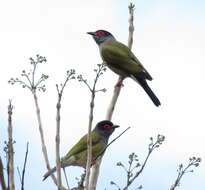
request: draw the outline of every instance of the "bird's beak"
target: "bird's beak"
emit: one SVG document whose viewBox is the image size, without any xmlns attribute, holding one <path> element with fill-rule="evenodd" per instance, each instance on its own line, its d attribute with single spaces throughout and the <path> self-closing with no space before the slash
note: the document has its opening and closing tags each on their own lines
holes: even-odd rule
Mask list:
<svg viewBox="0 0 205 190">
<path fill-rule="evenodd" d="M 121 126 L 115 125 L 113 125 L 112 128 L 117 128 Z"/>
<path fill-rule="evenodd" d="M 94 36 L 96 34 L 93 32 L 87 32 L 87 34 Z"/>
</svg>

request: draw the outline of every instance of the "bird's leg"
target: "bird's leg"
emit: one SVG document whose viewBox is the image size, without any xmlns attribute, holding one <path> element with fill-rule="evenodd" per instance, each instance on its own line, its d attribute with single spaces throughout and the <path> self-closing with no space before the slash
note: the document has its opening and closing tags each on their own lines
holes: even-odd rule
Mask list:
<svg viewBox="0 0 205 190">
<path fill-rule="evenodd" d="M 96 160 L 92 160 L 91 166 L 91 168 L 94 164 L 95 166 Z"/>
<path fill-rule="evenodd" d="M 118 87 L 123 87 L 123 82 L 124 78 L 123 77 L 119 77 L 119 78 L 115 86 L 115 88 Z"/>
</svg>

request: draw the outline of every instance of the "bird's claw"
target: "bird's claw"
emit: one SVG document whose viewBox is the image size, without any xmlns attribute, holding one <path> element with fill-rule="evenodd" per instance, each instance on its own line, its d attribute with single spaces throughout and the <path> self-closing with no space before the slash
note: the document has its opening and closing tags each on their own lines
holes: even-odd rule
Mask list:
<svg viewBox="0 0 205 190">
<path fill-rule="evenodd" d="M 115 86 L 116 87 L 114 88 L 119 87 L 117 88 L 122 87 L 124 86 L 123 83 L 123 79 L 119 79 L 116 84 Z"/>
</svg>

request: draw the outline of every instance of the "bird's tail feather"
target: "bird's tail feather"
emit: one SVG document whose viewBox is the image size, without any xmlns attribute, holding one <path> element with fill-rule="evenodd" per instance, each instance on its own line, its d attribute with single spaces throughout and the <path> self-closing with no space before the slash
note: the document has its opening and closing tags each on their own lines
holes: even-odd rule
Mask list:
<svg viewBox="0 0 205 190">
<path fill-rule="evenodd" d="M 142 87 L 153 102 L 156 106 L 160 106 L 161 104 L 158 98 L 157 97 L 148 85 L 145 79 L 137 78 L 137 80 Z"/>
<path fill-rule="evenodd" d="M 62 158 L 61 161 L 61 168 L 63 168 L 71 165 L 75 160 L 74 156 L 66 156 Z M 45 173 L 43 177 L 44 177 L 43 180 L 43 181 L 48 177 L 55 172 L 56 172 L 56 167 L 53 168 L 49 171 L 46 173 Z"/>
<path fill-rule="evenodd" d="M 43 181 L 53 173 L 56 171 L 56 167 L 53 168 L 49 171 L 45 173 L 43 177 L 44 177 L 43 180 Z"/>
</svg>

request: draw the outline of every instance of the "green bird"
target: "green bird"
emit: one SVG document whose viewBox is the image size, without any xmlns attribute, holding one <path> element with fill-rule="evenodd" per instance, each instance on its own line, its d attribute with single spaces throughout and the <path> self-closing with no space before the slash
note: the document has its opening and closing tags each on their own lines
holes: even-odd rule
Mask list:
<svg viewBox="0 0 205 190">
<path fill-rule="evenodd" d="M 137 82 L 138 82 L 148 95 L 156 106 L 162 105 L 161 104 L 159 100 L 148 85 L 146 80 L 152 80 L 151 76 L 137 58 L 127 46 L 117 41 L 111 33 L 107 31 L 103 30 L 99 30 L 95 32 L 88 32 L 88 34 L 92 35 L 93 38 L 99 47 L 101 57 L 102 57 L 104 63 L 114 72 L 122 77 L 122 80 L 118 82 L 117 85 L 121 85 L 122 81 L 125 77 L 130 77 Z"/>
<path fill-rule="evenodd" d="M 114 125 L 111 121 L 107 120 L 102 120 L 104 121 L 99 122 L 92 131 L 91 133 L 92 139 L 92 161 L 94 162 L 99 155 L 102 154 L 106 147 L 108 143 L 108 140 L 111 134 L 114 132 L 115 128 L 116 128 L 120 127 L 118 125 Z M 86 168 L 87 158 L 87 137 L 88 135 L 86 134 L 75 144 L 65 156 L 61 158 L 61 167 L 64 168 L 68 166 L 79 166 L 85 168 Z M 44 174 L 44 180 L 49 176 L 56 171 L 56 167 L 55 167 L 51 169 L 51 170 Z"/>
</svg>

